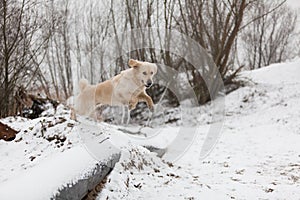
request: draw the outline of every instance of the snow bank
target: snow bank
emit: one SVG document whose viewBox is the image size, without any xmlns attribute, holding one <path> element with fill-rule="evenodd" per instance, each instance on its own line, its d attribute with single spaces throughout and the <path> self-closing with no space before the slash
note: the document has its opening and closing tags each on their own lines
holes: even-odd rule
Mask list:
<svg viewBox="0 0 300 200">
<path fill-rule="evenodd" d="M 58 153 L 49 157 L 38 165 L 35 166 L 16 176 L 10 178 L 6 181 L 0 184 L 0 190 L 1 198 L 4 199 L 48 199 L 57 192 L 57 190 L 66 184 L 71 183 L 83 177 L 90 170 L 87 170 L 96 164 L 95 160 L 93 159 L 85 149 L 85 148 L 77 146 L 63 153 Z"/>
<path fill-rule="evenodd" d="M 292 62 L 284 63 L 273 64 L 269 66 L 258 69 L 257 70 L 249 71 L 242 73 L 242 76 L 249 78 L 255 82 L 257 83 L 276 84 L 288 84 L 292 83 L 292 84 L 300 82 L 300 60 L 299 58 Z"/>
<path fill-rule="evenodd" d="M 11 142 L 0 141 L 0 155 L 1 159 L 0 166 L 1 171 L 0 178 L 0 199 L 18 200 L 19 199 L 48 199 L 52 198 L 69 199 L 81 199 L 88 191 L 93 189 L 113 167 L 119 158 L 119 150 L 114 149 L 109 151 L 107 142 L 98 147 L 98 152 L 102 155 L 101 160 L 96 160 L 80 139 L 79 132 L 83 125 L 74 121 L 69 119 L 70 114 L 68 109 L 60 105 L 57 111 L 49 110 L 43 114 L 43 117 L 32 120 L 16 117 L 18 118 L 11 117 L 0 120 L 4 123 L 10 124 L 14 128 L 21 131 L 15 140 Z M 87 129 L 87 133 L 94 130 Z"/>
</svg>

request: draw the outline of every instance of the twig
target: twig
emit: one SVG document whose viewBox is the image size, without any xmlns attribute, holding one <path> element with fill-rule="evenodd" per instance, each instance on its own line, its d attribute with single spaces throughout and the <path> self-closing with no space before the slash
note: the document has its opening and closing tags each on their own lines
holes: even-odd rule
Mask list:
<svg viewBox="0 0 300 200">
<path fill-rule="evenodd" d="M 287 0 L 285 0 L 283 1 L 275 7 L 274 8 L 267 12 L 262 15 L 255 18 L 249 22 L 247 23 L 239 29 L 239 31 L 243 29 L 249 25 L 250 24 L 257 20 L 258 20 L 263 17 L 273 12 L 283 5 L 285 3 L 286 3 Z"/>
</svg>

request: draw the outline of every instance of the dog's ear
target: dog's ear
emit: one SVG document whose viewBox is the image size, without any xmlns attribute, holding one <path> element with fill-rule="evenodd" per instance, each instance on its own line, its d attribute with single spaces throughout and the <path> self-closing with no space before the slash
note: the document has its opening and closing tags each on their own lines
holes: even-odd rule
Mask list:
<svg viewBox="0 0 300 200">
<path fill-rule="evenodd" d="M 132 59 L 130 59 L 128 63 L 129 66 L 135 68 L 139 67 L 140 65 L 141 67 L 141 63 L 139 61 Z"/>
</svg>

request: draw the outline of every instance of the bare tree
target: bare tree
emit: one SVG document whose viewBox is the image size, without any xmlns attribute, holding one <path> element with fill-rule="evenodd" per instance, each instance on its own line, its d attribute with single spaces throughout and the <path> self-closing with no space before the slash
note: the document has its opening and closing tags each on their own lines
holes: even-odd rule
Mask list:
<svg viewBox="0 0 300 200">
<path fill-rule="evenodd" d="M 253 1 L 246 0 L 220 1 L 214 0 L 210 1 L 200 0 L 178 0 L 180 15 L 174 17 L 178 25 L 177 28 L 183 33 L 187 34 L 197 42 L 210 53 L 225 83 L 229 83 L 233 79 L 240 68 L 234 70 L 234 67 L 230 59 L 233 58 L 233 54 L 234 44 L 238 36 L 240 28 L 243 22 L 244 14 Z M 187 66 L 186 70 L 191 71 L 192 76 L 190 80 L 191 85 L 195 88 L 200 103 L 205 103 L 211 98 L 206 87 L 205 83 L 198 70 L 191 67 Z M 201 74 L 208 76 L 212 73 L 209 70 Z M 233 69 L 234 71 L 230 74 Z"/>
<path fill-rule="evenodd" d="M 89 1 L 82 5 L 77 6 L 83 6 L 85 13 L 74 13 L 74 20 L 73 27 L 75 31 L 73 32 L 72 37 L 75 45 L 72 46 L 72 51 L 76 56 L 76 62 L 72 63 L 80 68 L 77 73 L 78 74 L 78 78 L 83 77 L 87 78 L 90 82 L 94 84 L 104 80 L 108 78 L 109 73 L 106 67 L 107 63 L 104 63 L 104 53 L 107 47 L 105 46 L 104 41 L 108 38 L 111 31 L 113 30 L 108 30 L 111 26 L 111 19 L 109 15 L 109 6 L 105 4 L 105 2 Z"/>
<path fill-rule="evenodd" d="M 48 39 L 48 36 L 43 37 L 39 37 L 40 31 L 42 24 L 40 20 L 39 15 L 36 11 L 37 3 L 32 0 L 24 0 L 20 1 L 12 0 L 0 0 L 0 45 L 1 46 L 0 53 L 0 116 L 1 117 L 14 114 L 17 112 L 15 106 L 16 102 L 14 98 L 14 94 L 19 86 L 24 85 L 24 81 L 28 84 L 32 79 L 32 77 L 36 72 L 38 67 L 44 57 L 42 55 L 44 51 L 44 45 Z"/>
<path fill-rule="evenodd" d="M 50 77 L 45 77 L 48 79 L 50 78 L 52 84 L 55 92 L 55 97 L 52 93 L 52 98 L 54 97 L 60 100 L 66 99 L 73 93 L 71 62 L 70 29 L 70 25 L 69 15 L 70 17 L 69 8 L 69 1 L 64 2 L 60 7 L 56 6 L 57 2 L 52 1 L 47 5 L 46 3 L 47 22 L 46 31 L 50 32 L 51 36 L 47 44 L 46 63 L 48 67 L 45 68 L 49 70 Z"/>
<path fill-rule="evenodd" d="M 281 62 L 289 58 L 292 53 L 290 50 L 293 34 L 295 33 L 295 29 L 297 20 L 297 16 L 296 12 L 291 9 L 286 5 L 285 1 L 268 1 L 264 0 L 260 1 L 256 1 L 249 13 L 249 17 L 255 20 L 244 29 L 241 39 L 245 50 L 246 65 L 251 69 L 260 68 L 260 67 L 269 65 L 273 63 Z"/>
</svg>

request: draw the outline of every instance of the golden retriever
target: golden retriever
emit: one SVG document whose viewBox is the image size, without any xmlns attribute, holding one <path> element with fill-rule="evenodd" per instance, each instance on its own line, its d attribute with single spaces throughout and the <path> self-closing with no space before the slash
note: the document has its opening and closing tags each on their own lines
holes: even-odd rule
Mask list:
<svg viewBox="0 0 300 200">
<path fill-rule="evenodd" d="M 123 71 L 119 74 L 110 79 L 96 85 L 90 85 L 86 79 L 81 79 L 79 82 L 79 88 L 80 92 L 75 101 L 75 110 L 76 114 L 88 116 L 94 118 L 96 118 L 95 108 L 99 106 L 105 105 L 116 106 L 122 106 L 127 105 L 129 108 L 129 110 L 134 110 L 138 102 L 146 102 L 149 109 L 153 112 L 154 108 L 152 99 L 146 92 L 146 88 L 150 88 L 153 83 L 153 77 L 157 72 L 157 65 L 152 63 L 139 61 L 138 60 L 130 59 L 128 64 L 131 68 L 127 69 Z"/>
</svg>

